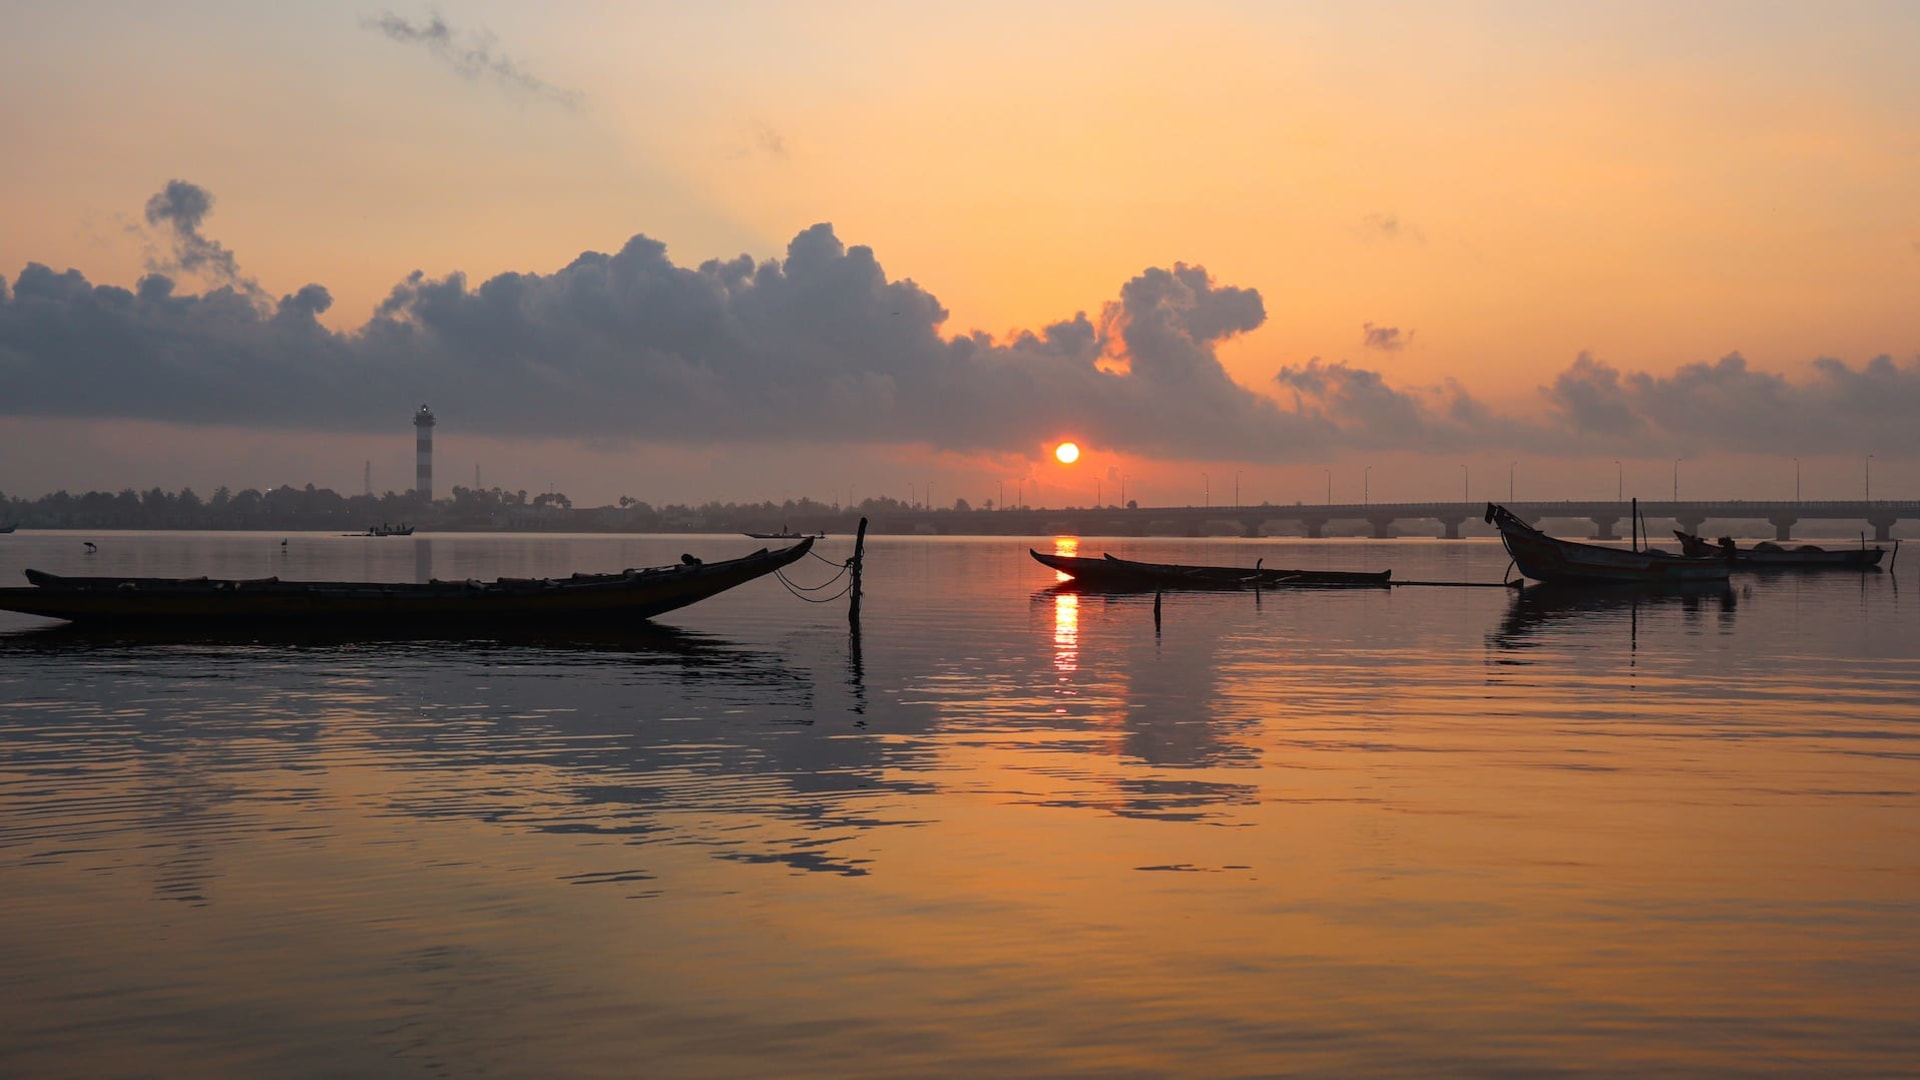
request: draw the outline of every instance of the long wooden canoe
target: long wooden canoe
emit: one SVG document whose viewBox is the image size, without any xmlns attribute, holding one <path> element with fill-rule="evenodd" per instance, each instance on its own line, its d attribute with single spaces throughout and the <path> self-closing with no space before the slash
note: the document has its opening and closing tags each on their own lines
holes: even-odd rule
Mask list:
<svg viewBox="0 0 1920 1080">
<path fill-rule="evenodd" d="M 423 584 L 405 583 L 109 577 L 67 577 L 27 569 L 31 587 L 0 589 L 0 609 L 82 623 L 155 625 L 228 623 L 349 626 L 358 624 L 385 631 L 401 626 L 510 622 L 516 625 L 599 626 L 631 622 L 687 606 L 784 567 L 807 555 L 811 538 L 789 547 L 709 564 L 685 555 L 677 565 L 604 574 L 575 574 L 565 578 L 434 581 Z"/>
<path fill-rule="evenodd" d="M 1389 587 L 1391 570 L 1374 573 L 1148 563 L 1121 559 L 1108 555 L 1098 558 L 1046 554 L 1030 549 L 1030 555 L 1043 565 L 1070 576 L 1085 587 L 1130 590 L 1171 589 L 1229 589 L 1303 587 Z"/>
</svg>

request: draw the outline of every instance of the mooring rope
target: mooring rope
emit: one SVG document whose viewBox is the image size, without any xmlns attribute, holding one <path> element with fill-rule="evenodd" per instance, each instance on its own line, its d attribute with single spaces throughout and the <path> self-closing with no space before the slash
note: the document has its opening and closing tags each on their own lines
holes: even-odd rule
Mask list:
<svg viewBox="0 0 1920 1080">
<path fill-rule="evenodd" d="M 826 603 L 833 602 L 847 595 L 852 586 L 850 577 L 841 590 L 830 596 L 822 597 L 811 596 L 807 594 L 827 588 L 847 574 L 843 566 L 841 573 L 818 586 L 810 587 L 798 586 L 787 578 L 783 570 L 775 570 L 775 576 L 793 595 L 802 600 L 813 603 Z"/>
<path fill-rule="evenodd" d="M 792 588 L 805 592 L 818 592 L 831 586 L 842 577 L 847 575 L 850 568 L 843 565 L 835 576 L 820 584 L 813 587 L 799 586 L 784 577 L 784 570 L 776 571 Z"/>
</svg>

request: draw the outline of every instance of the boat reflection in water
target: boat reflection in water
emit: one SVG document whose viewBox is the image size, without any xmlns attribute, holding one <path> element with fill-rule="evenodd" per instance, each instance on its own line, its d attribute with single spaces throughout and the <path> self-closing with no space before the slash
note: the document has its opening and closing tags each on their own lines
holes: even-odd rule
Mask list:
<svg viewBox="0 0 1920 1080">
<path fill-rule="evenodd" d="M 841 856 L 825 834 L 845 839 L 889 822 L 861 805 L 912 789 L 919 754 L 885 741 L 798 737 L 818 712 L 864 703 L 865 690 L 857 658 L 845 668 L 845 685 L 824 685 L 787 651 L 742 645 L 717 635 L 640 621 L 631 628 L 570 630 L 488 624 L 467 633 L 258 627 L 168 629 L 57 624 L 0 633 L 0 662 L 116 673 L 59 704 L 61 737 L 96 746 L 105 761 L 138 744 L 138 787 L 179 790 L 212 785 L 207 803 L 268 796 L 288 768 L 389 768 L 386 813 L 436 820 L 455 818 L 515 831 L 637 838 L 667 832 L 721 859 L 859 876 L 866 858 Z M 181 678 L 154 672 L 191 672 L 192 700 L 165 702 L 166 685 Z M 800 824 L 811 837 L 761 824 L 742 828 L 740 821 Z M 181 893 L 210 896 L 203 881 Z M 749 709 L 752 723 L 732 719 Z"/>
<path fill-rule="evenodd" d="M 1126 820 L 1201 821 L 1220 818 L 1230 807 L 1257 801 L 1257 785 L 1233 777 L 1229 770 L 1252 767 L 1260 756 L 1251 741 L 1261 724 L 1257 714 L 1221 708 L 1235 696 L 1222 691 L 1221 638 L 1201 616 L 1192 630 L 1164 639 L 1152 630 L 1153 595 L 1135 590 L 1091 590 L 1060 574 L 1061 580 L 1032 594 L 1034 607 L 1050 613 L 1051 711 L 1058 736 L 1029 751 L 1073 754 L 1081 760 L 1044 766 L 1056 785 L 1040 805 L 1098 810 Z M 1245 605 L 1244 595 L 1187 595 L 1182 612 L 1197 612 L 1212 604 Z M 1071 538 L 1057 539 L 1060 554 L 1073 554 Z"/>
<path fill-rule="evenodd" d="M 1499 626 L 1489 637 L 1490 644 L 1503 649 L 1525 649 L 1538 644 L 1541 637 L 1558 632 L 1577 634 L 1605 634 L 1624 623 L 1627 629 L 1629 646 L 1637 643 L 1637 626 L 1640 615 L 1678 610 L 1686 619 L 1696 619 L 1709 611 L 1717 613 L 1722 628 L 1730 628 L 1737 605 L 1736 592 L 1724 581 L 1646 586 L 1617 586 L 1601 588 L 1578 585 L 1538 584 L 1515 590 Z"/>
</svg>

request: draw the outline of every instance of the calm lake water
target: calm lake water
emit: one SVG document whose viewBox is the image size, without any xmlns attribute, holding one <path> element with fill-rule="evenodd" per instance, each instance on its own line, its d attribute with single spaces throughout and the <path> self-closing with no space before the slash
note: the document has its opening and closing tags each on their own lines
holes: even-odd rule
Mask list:
<svg viewBox="0 0 1920 1080">
<path fill-rule="evenodd" d="M 1891 573 L 1749 577 L 1703 596 L 1558 600 L 1480 588 L 1166 596 L 1157 632 L 1152 597 L 1061 594 L 1025 550 L 1072 540 L 872 538 L 863 635 L 850 638 L 843 604 L 806 605 L 770 578 L 662 619 L 652 633 L 510 640 L 113 639 L 0 613 L 0 1067 L 5 1075 L 1203 1075 L 1477 1073 L 1912 1073 L 1920 1056 L 1920 552 Z M 758 545 L 741 537 L 307 536 L 23 533 L 0 538 L 0 581 L 23 583 L 18 570 L 393 580 L 538 575 L 734 556 Z M 1179 561 L 1394 570 L 1396 578 L 1499 581 L 1507 559 L 1493 541 L 1086 540 L 1080 550 Z M 814 586 L 835 569 L 806 559 L 789 576 Z"/>
</svg>

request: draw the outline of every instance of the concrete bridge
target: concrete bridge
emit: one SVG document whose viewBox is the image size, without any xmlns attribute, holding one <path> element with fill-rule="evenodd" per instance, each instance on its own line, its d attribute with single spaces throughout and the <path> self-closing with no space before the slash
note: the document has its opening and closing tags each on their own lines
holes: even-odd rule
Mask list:
<svg viewBox="0 0 1920 1080">
<path fill-rule="evenodd" d="M 1364 522 L 1375 538 L 1392 538 L 1396 522 L 1419 520 L 1436 522 L 1439 537 L 1460 538 L 1463 523 L 1482 520 L 1486 503 L 1435 502 L 1192 507 L 1020 508 L 1001 510 L 905 510 L 874 514 L 871 528 L 876 532 L 969 535 L 1036 535 L 1050 533 L 1121 536 L 1173 535 L 1200 536 L 1235 529 L 1248 538 L 1263 535 L 1269 526 L 1290 527 L 1316 539 L 1334 522 Z M 1673 521 L 1688 532 L 1707 535 L 1706 523 L 1717 520 L 1765 520 L 1774 526 L 1777 540 L 1790 540 L 1792 526 L 1809 520 L 1861 522 L 1873 528 L 1875 540 L 1888 541 L 1897 521 L 1920 519 L 1920 501 L 1908 500 L 1734 501 L 1642 501 L 1639 506 L 1643 519 Z M 1595 539 L 1618 539 L 1628 535 L 1629 504 L 1617 501 L 1573 500 L 1556 502 L 1524 501 L 1503 504 L 1521 518 L 1534 523 L 1550 518 L 1591 520 Z M 843 528 L 843 521 L 819 527 Z"/>
</svg>

